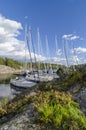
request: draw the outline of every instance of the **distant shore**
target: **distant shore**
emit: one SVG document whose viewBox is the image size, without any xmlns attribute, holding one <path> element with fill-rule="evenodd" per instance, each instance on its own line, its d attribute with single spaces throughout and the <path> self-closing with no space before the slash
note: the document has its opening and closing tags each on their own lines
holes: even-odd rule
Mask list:
<svg viewBox="0 0 86 130">
<path fill-rule="evenodd" d="M 7 66 L 3 65 L 0 65 L 0 74 L 9 74 L 20 73 L 21 71 L 22 70 L 12 68 L 12 67 Z"/>
</svg>

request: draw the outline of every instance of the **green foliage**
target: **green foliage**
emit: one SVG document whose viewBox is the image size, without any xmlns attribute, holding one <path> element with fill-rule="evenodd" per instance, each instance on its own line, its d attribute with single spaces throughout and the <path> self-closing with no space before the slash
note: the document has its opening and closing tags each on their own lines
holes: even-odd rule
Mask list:
<svg viewBox="0 0 86 130">
<path fill-rule="evenodd" d="M 54 86 L 50 85 L 52 83 L 41 82 L 40 81 L 38 90 L 43 91 L 48 91 L 52 89 L 53 87 Z"/>
<path fill-rule="evenodd" d="M 0 84 L 4 84 L 5 82 L 5 84 L 9 84 L 10 81 L 10 77 L 6 79 L 0 79 Z"/>
<path fill-rule="evenodd" d="M 68 68 L 63 67 L 59 67 L 58 71 L 57 69 L 57 74 L 60 76 L 61 86 L 67 87 L 71 87 L 71 86 L 76 84 L 79 83 L 81 84 L 86 81 L 86 72 L 85 74 L 86 70 L 86 65 L 82 64 L 84 65 L 78 65 L 74 67 L 75 69 L 74 71 L 73 66 L 71 66 Z"/>
<path fill-rule="evenodd" d="M 3 99 L 0 103 L 0 116 L 1 116 L 7 113 L 7 105 L 8 101 L 7 98 L 3 98 Z"/>
<path fill-rule="evenodd" d="M 60 76 L 60 79 L 63 79 L 67 73 L 67 69 L 69 69 L 64 67 L 59 67 L 59 68 L 56 73 L 58 73 L 56 74 Z"/>
<path fill-rule="evenodd" d="M 11 114 L 12 114 L 16 113 L 15 114 L 19 113 L 23 111 L 23 106 L 29 104 L 30 100 L 30 96 L 27 94 L 26 94 L 22 96 L 22 98 L 15 99 L 17 98 L 13 99 L 13 101 L 8 102 L 6 98 L 3 99 L 0 103 L 0 117 Z"/>
<path fill-rule="evenodd" d="M 20 69 L 21 63 L 18 62 L 13 60 L 14 59 L 5 58 L 5 65 L 8 66 L 12 67 L 16 69 Z"/>
<path fill-rule="evenodd" d="M 85 74 L 79 71 L 73 71 L 71 72 L 70 72 L 67 74 L 65 76 L 61 81 L 56 84 L 60 85 L 63 89 L 63 90 L 67 90 L 72 86 L 77 85 L 75 84 L 80 84 L 82 87 L 83 82 L 84 84 L 83 76 L 86 77 L 83 75 Z"/>
<path fill-rule="evenodd" d="M 17 100 L 14 99 L 12 103 L 11 101 L 7 106 L 8 114 L 13 113 L 17 113 L 15 114 L 22 112 L 24 107 L 24 105 L 25 105 L 29 104 L 30 100 L 30 96 L 28 95 L 24 95 L 23 98 L 20 98 Z"/>
<path fill-rule="evenodd" d="M 66 94 L 63 92 L 54 91 L 52 90 L 53 91 L 41 92 L 39 91 L 34 100 L 35 100 L 35 106 L 39 113 L 39 117 L 38 120 L 42 123 L 47 125 L 48 124 L 49 124 L 58 129 L 59 130 L 82 130 L 86 128 L 86 119 L 82 113 L 79 109 L 79 107 L 77 103 L 73 101 L 71 95 L 67 94 Z"/>
<path fill-rule="evenodd" d="M 4 65 L 12 67 L 16 69 L 20 69 L 20 68 L 22 64 L 19 62 L 9 58 L 4 58 L 0 57 L 0 65 Z"/>
<path fill-rule="evenodd" d="M 0 57 L 0 65 L 4 65 L 12 67 L 16 69 L 20 69 L 21 66 L 25 66 L 26 63 L 22 62 L 24 63 L 19 62 L 9 58 L 4 58 Z M 51 65 L 53 69 L 57 69 L 57 67 L 60 68 L 58 67 L 64 68 L 66 67 L 62 65 L 52 64 Z M 49 66 L 48 67 L 49 69 L 50 64 L 45 63 L 45 64 L 44 66 L 44 63 L 40 63 L 40 69 L 45 69 L 45 66 Z M 35 62 L 37 63 L 33 62 L 32 65 L 32 67 L 37 69 L 39 65 L 39 62 Z M 29 70 L 30 66 L 30 62 L 27 63 L 27 67 Z"/>
<path fill-rule="evenodd" d="M 0 57 L 0 64 L 3 65 L 5 64 L 5 59 Z"/>
<path fill-rule="evenodd" d="M 57 71 L 58 76 L 59 75 L 62 75 L 64 72 L 62 68 L 59 68 Z"/>
</svg>

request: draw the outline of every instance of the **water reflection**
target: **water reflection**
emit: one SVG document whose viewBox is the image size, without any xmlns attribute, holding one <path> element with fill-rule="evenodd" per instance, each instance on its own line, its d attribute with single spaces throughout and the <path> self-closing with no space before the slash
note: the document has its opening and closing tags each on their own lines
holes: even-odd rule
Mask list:
<svg viewBox="0 0 86 130">
<path fill-rule="evenodd" d="M 0 74 L 0 81 L 3 80 L 4 80 L 8 79 L 12 77 L 12 74 Z"/>
<path fill-rule="evenodd" d="M 9 99 L 11 99 L 15 96 L 12 94 L 12 91 L 9 84 L 0 84 L 0 99 L 4 98 L 5 97 Z"/>
<path fill-rule="evenodd" d="M 7 74 L 9 75 L 4 74 L 2 75 L 0 75 L 0 99 L 3 99 L 5 97 L 9 99 L 7 100 L 10 100 L 16 96 L 16 94 L 20 93 L 21 92 L 14 90 L 16 89 L 11 88 L 10 84 L 10 80 L 12 76 L 13 75 Z"/>
</svg>

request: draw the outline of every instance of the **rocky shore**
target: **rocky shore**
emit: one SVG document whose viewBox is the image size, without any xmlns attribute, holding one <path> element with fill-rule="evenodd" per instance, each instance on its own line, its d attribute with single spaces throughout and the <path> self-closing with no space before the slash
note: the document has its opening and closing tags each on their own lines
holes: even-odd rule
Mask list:
<svg viewBox="0 0 86 130">
<path fill-rule="evenodd" d="M 28 108 L 26 109 L 28 110 L 26 110 L 22 113 L 18 115 L 17 115 L 10 121 L 6 123 L 1 126 L 0 130 L 41 130 L 41 129 L 38 125 L 34 123 L 36 117 L 36 113 L 34 109 L 33 104 L 30 104 Z"/>
<path fill-rule="evenodd" d="M 10 117 L 10 121 L 8 117 L 8 120 L 9 121 L 7 121 L 3 124 L 1 124 L 0 129 L 1 130 L 58 130 L 51 127 L 53 126 L 48 125 L 50 126 L 46 125 L 48 126 L 45 125 L 44 127 L 43 125 L 36 122 L 36 120 L 38 116 L 38 114 L 34 106 L 32 101 L 28 106 L 25 107 L 24 111 L 19 114 L 17 114 L 11 118 Z M 71 88 L 70 86 L 67 90 L 63 90 L 67 93 L 70 93 L 73 97 L 74 101 L 78 102 L 81 110 L 86 117 L 86 82 L 85 82 L 86 80 L 83 79 L 83 76 L 81 82 L 79 82 L 79 81 L 75 79 L 75 81 L 77 81 L 76 83 L 71 85 Z M 31 89 L 33 90 L 28 91 L 29 95 L 33 98 L 35 95 L 38 89 L 38 86 L 36 86 L 36 88 Z M 59 87 L 56 83 L 56 85 L 54 84 L 53 86 L 56 90 L 61 91 L 63 91 L 60 85 Z M 42 88 L 46 85 L 43 84 L 41 88 L 40 87 L 41 91 L 45 88 Z M 50 86 L 51 85 L 53 83 L 49 83 Z M 51 87 L 49 88 L 47 89 L 49 89 L 53 88 Z M 65 83 L 63 80 L 63 84 Z M 53 81 L 54 83 L 56 82 L 54 81 Z M 58 82 L 60 81 L 55 81 Z M 15 72 L 14 70 L 13 72 Z M 7 120 L 6 118 L 3 119 L 6 119 Z M 73 81 L 72 82 L 73 84 Z"/>
<path fill-rule="evenodd" d="M 30 103 L 29 105 L 24 108 L 23 112 L 19 113 L 21 114 L 16 114 L 15 116 L 11 117 L 12 118 L 6 117 L 2 118 L 3 121 L 1 121 L 5 123 L 2 123 L 2 126 L 1 124 L 0 126 L 0 130 L 45 130 L 45 128 L 42 129 L 43 126 L 39 125 L 35 122 L 38 115 L 37 111 L 35 111 L 35 108 L 33 103 Z M 36 93 L 36 88 L 31 89 L 29 92 L 28 90 L 29 95 L 33 98 L 33 97 Z M 53 129 L 48 129 L 51 130 Z M 0 125 L 1 123 L 0 121 Z"/>
<path fill-rule="evenodd" d="M 21 71 L 22 70 L 15 69 L 8 66 L 2 65 L 0 65 L 0 74 L 7 74 L 20 73 Z"/>
<path fill-rule="evenodd" d="M 44 126 L 38 123 L 36 123 L 36 119 L 38 116 L 37 110 L 36 112 L 33 104 L 34 103 L 30 103 L 26 108 L 25 106 L 25 110 L 19 114 L 15 115 L 13 118 L 9 119 L 5 123 L 1 125 L 0 130 L 58 130 L 56 129 L 55 129 L 50 126 Z M 76 90 L 76 87 L 73 87 L 75 88 L 69 90 L 70 93 L 74 96 L 74 100 L 76 100 L 80 105 L 81 110 L 85 113 L 83 114 L 86 114 L 86 88 L 84 89 L 83 87 L 80 91 L 78 86 Z M 33 97 L 36 93 L 36 89 L 34 89 L 30 91 L 30 96 Z"/>
</svg>

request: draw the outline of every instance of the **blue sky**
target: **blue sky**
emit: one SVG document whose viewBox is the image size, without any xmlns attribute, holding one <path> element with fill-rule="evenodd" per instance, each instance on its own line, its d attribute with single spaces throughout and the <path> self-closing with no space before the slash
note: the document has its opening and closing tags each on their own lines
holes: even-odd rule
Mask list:
<svg viewBox="0 0 86 130">
<path fill-rule="evenodd" d="M 74 44 L 75 50 L 74 50 L 76 54 L 76 60 L 77 58 L 80 64 L 82 60 L 85 64 L 86 61 L 86 0 L 13 0 L 15 1 L 9 0 L 0 0 L 0 11 L 1 17 L 4 17 L 4 20 L 8 19 L 11 21 L 16 21 L 16 22 L 21 24 L 21 28 L 19 25 L 17 29 L 15 30 L 20 32 L 20 35 L 17 34 L 17 37 L 14 36 L 12 37 L 16 39 L 14 40 L 18 40 L 18 43 L 23 44 L 24 36 L 24 27 L 26 22 L 27 24 L 31 26 L 32 30 L 33 37 L 35 46 L 36 48 L 37 43 L 35 43 L 37 38 L 37 27 L 39 27 L 42 44 L 43 54 L 44 57 L 45 55 L 45 35 L 47 35 L 48 39 L 49 48 L 50 54 L 49 54 L 52 58 L 60 63 L 62 63 L 64 60 L 64 55 L 62 51 L 62 38 L 63 36 L 64 44 L 66 43 L 65 41 L 67 40 L 68 47 L 71 49 L 66 53 L 69 53 L 69 62 L 70 61 L 72 53 L 71 54 L 70 51 L 73 52 L 72 51 L 72 41 Z M 55 48 L 56 50 L 55 41 L 55 35 L 57 35 L 58 45 L 58 53 L 56 57 L 55 55 Z M 10 56 L 11 49 L 9 52 L 8 56 Z M 25 19 L 25 16 L 28 16 L 28 19 Z M 16 48 L 19 52 L 19 48 L 16 47 Z M 75 39 L 72 38 L 75 36 Z M 13 46 L 10 47 L 14 47 L 14 44 Z M 71 35 L 71 36 L 68 35 L 72 34 Z M 5 51 L 4 48 L 3 51 Z M 13 52 L 15 50 L 14 48 Z M 57 58 L 58 56 L 58 60 Z"/>
</svg>

